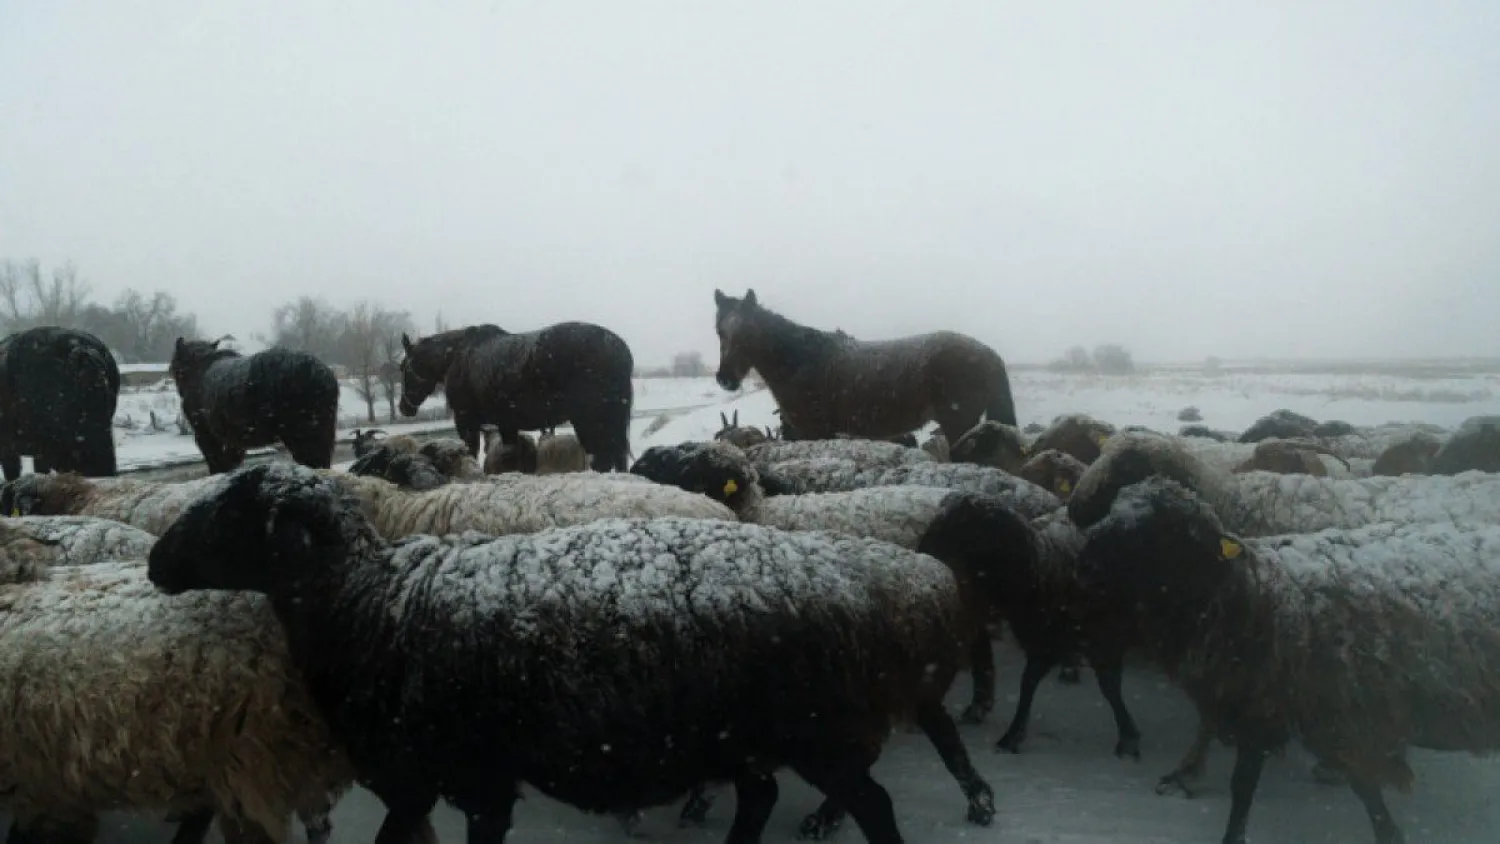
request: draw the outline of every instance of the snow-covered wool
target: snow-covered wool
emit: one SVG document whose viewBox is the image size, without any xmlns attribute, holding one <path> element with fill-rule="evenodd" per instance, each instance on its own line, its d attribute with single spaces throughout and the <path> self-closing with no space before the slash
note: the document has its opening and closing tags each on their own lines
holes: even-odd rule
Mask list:
<svg viewBox="0 0 1500 844">
<path fill-rule="evenodd" d="M 142 530 L 112 520 L 73 516 L 0 518 L 0 583 L 22 583 L 46 578 L 53 566 L 70 566 L 107 561 L 144 560 L 157 537 Z"/>
<path fill-rule="evenodd" d="M 448 484 L 433 490 L 406 492 L 376 479 L 347 476 L 336 479 L 346 492 L 358 498 L 365 513 L 383 537 L 396 539 L 416 534 L 444 535 L 474 530 L 494 536 L 535 532 L 549 528 L 585 523 L 594 519 L 669 516 L 727 521 L 736 520 L 733 512 L 722 504 L 677 488 L 658 485 L 631 474 L 589 472 L 539 476 L 510 473 L 485 477 L 483 482 Z"/>
<path fill-rule="evenodd" d="M 416 453 L 427 457 L 444 477 L 457 481 L 473 481 L 482 479 L 484 474 L 481 464 L 469 451 L 467 444 L 455 437 L 447 437 L 428 440 L 420 445 Z"/>
<path fill-rule="evenodd" d="M 1112 710 L 1118 733 L 1115 755 L 1139 758 L 1140 733 L 1122 698 L 1124 639 L 1108 628 L 1095 627 L 1089 611 L 1091 603 L 1078 574 L 1078 556 L 1083 547 L 1084 537 L 1061 509 L 1030 521 L 993 496 L 965 495 L 946 498 L 916 549 L 946 562 L 956 570 L 981 573 L 991 605 L 1006 622 L 1026 656 L 1018 702 L 1009 727 L 996 744 L 996 749 L 1016 753 L 1025 739 L 1035 690 L 1053 667 L 1070 665 L 1080 651 L 1094 668 L 1100 690 Z"/>
<path fill-rule="evenodd" d="M 590 469 L 589 456 L 575 434 L 551 434 L 539 437 L 537 445 L 537 455 L 536 474 L 540 475 L 585 472 Z"/>
<path fill-rule="evenodd" d="M 888 442 L 862 439 L 828 439 L 824 440 L 771 441 L 745 448 L 746 455 L 760 468 L 791 460 L 830 458 L 848 460 L 867 467 L 883 467 L 935 462 L 933 456 L 924 450 Z"/>
<path fill-rule="evenodd" d="M 768 480 L 774 476 L 777 487 L 775 494 L 801 494 L 817 492 L 837 492 L 876 486 L 920 486 L 939 487 L 997 496 L 1027 518 L 1036 518 L 1054 511 L 1063 504 L 1055 495 L 1038 485 L 995 468 L 971 464 L 925 462 L 886 467 L 870 467 L 847 460 L 823 458 L 782 461 L 768 468 L 758 467 L 768 494 L 774 493 Z"/>
<path fill-rule="evenodd" d="M 987 824 L 993 812 L 989 786 L 974 771 L 941 698 L 953 679 L 966 622 L 957 582 L 945 564 L 886 543 L 825 533 L 790 533 L 754 525 L 685 518 L 610 519 L 523 536 L 425 536 L 385 543 L 336 485 L 303 468 L 274 462 L 239 471 L 224 489 L 185 512 L 152 549 L 149 576 L 163 591 L 245 589 L 268 593 L 316 698 L 368 785 L 390 809 L 379 840 L 403 840 L 442 796 L 466 815 L 473 841 L 504 838 L 521 782 L 586 811 L 621 813 L 670 801 L 703 781 L 734 779 L 740 799 L 734 838 L 757 839 L 776 797 L 771 774 L 785 764 L 848 808 L 870 841 L 899 842 L 889 796 L 868 774 L 893 723 L 914 719 L 928 732 L 970 797 L 970 818 Z"/>
<path fill-rule="evenodd" d="M 208 592 L 176 597 L 163 596 L 148 580 L 146 566 L 137 561 L 98 563 L 53 569 L 43 581 L 0 587 L 0 677 L 5 678 L 7 707 L 0 721 L 0 804 L 25 829 L 61 822 L 91 841 L 99 812 L 195 812 L 208 803 L 224 822 L 253 824 L 274 841 L 283 841 L 293 812 L 312 817 L 327 810 L 353 780 L 352 769 L 327 730 L 286 650 L 284 635 L 266 600 L 256 595 Z"/>
<path fill-rule="evenodd" d="M 959 437 L 950 449 L 950 461 L 963 462 L 992 467 L 1016 474 L 1026 459 L 1027 447 L 1018 428 L 992 420 L 984 420 Z"/>
<path fill-rule="evenodd" d="M 1321 437 L 1320 441 L 1345 458 L 1352 461 L 1358 459 L 1375 460 L 1390 446 L 1409 439 L 1415 434 L 1426 434 L 1440 439 L 1448 436 L 1449 432 L 1440 426 L 1424 423 L 1390 423 L 1377 426 L 1356 429 L 1354 433 Z"/>
<path fill-rule="evenodd" d="M 1053 449 L 1069 454 L 1087 465 L 1092 463 L 1099 455 L 1103 443 L 1117 433 L 1115 426 L 1081 413 L 1059 415 L 1031 444 L 1029 453 L 1034 454 Z"/>
<path fill-rule="evenodd" d="M 1067 501 L 1087 467 L 1075 457 L 1054 449 L 1049 449 L 1036 454 L 1025 463 L 1016 474 L 1020 477 L 1050 491 L 1062 501 Z"/>
<path fill-rule="evenodd" d="M 19 516 L 90 516 L 130 525 L 158 536 L 189 502 L 222 481 L 217 475 L 180 482 L 161 482 L 119 478 L 88 478 L 72 473 L 30 474 L 6 483 L 0 489 L 0 511 Z"/>
<path fill-rule="evenodd" d="M 1448 477 L 1405 476 L 1338 479 L 1260 472 L 1229 474 L 1213 471 L 1181 448 L 1179 439 L 1135 434 L 1112 438 L 1100 459 L 1085 472 L 1068 504 L 1070 517 L 1082 528 L 1104 517 L 1121 489 L 1155 474 L 1170 478 L 1193 490 L 1214 509 L 1229 530 L 1251 536 L 1313 532 L 1330 528 L 1353 528 L 1384 521 L 1421 522 L 1500 523 L 1500 476 L 1474 472 Z"/>
<path fill-rule="evenodd" d="M 1187 693 L 1215 732 L 1235 742 L 1237 755 L 1226 841 L 1243 841 L 1252 795 L 1266 754 L 1295 738 L 1321 760 L 1343 772 L 1368 811 L 1379 843 L 1402 839 L 1380 793 L 1386 786 L 1408 791 L 1415 776 L 1404 759 L 1407 747 L 1490 754 L 1500 747 L 1500 525 L 1378 523 L 1355 529 L 1245 540 L 1226 529 L 1212 507 L 1175 481 L 1157 477 L 1121 490 L 1107 516 L 1088 530 L 1079 568 L 1091 589 L 1131 622 L 1140 644 Z"/>
</svg>

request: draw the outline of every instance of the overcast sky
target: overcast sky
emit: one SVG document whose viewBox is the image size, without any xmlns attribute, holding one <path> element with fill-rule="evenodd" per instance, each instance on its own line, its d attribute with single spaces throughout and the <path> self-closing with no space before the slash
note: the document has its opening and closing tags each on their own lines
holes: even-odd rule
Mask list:
<svg viewBox="0 0 1500 844">
<path fill-rule="evenodd" d="M 1500 343 L 1500 4 L 1492 0 L 1258 0 L 1251 2 L 917 0 L 408 2 L 247 2 L 8 0 L 0 6 L 0 257 L 74 261 L 102 300 L 127 287 L 169 290 L 213 332 L 263 332 L 276 303 L 311 292 L 343 307 L 362 297 L 413 311 L 425 330 L 439 308 L 455 323 L 489 321 L 516 332 L 567 319 L 594 320 L 623 334 L 643 363 L 694 347 L 716 362 L 712 289 L 756 289 L 763 303 L 798 321 L 874 339 L 943 328 L 970 332 L 1015 361 L 1050 359 L 1074 343 L 1122 342 L 1147 361 L 1219 357 L 1497 355 Z"/>
</svg>

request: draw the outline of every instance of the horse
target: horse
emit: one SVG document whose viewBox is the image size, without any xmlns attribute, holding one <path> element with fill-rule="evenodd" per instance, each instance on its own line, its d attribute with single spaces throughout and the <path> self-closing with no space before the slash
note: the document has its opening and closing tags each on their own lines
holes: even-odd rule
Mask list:
<svg viewBox="0 0 1500 844">
<path fill-rule="evenodd" d="M 840 433 L 868 439 L 882 439 L 903 435 L 936 420 L 944 436 L 952 443 L 984 417 L 1015 426 L 1016 416 L 1006 365 L 994 350 L 965 334 L 943 331 L 884 341 L 862 341 L 841 331 L 830 332 L 804 326 L 761 306 L 752 288 L 740 299 L 715 290 L 716 329 L 720 342 L 720 364 L 715 379 L 724 390 L 738 390 L 752 368 L 759 372 L 780 408 L 783 425 L 800 439 L 829 439 Z"/>
<path fill-rule="evenodd" d="M 0 341 L 0 466 L 7 481 L 20 477 L 22 455 L 31 455 L 35 472 L 75 472 L 84 476 L 105 477 L 118 474 L 112 423 L 122 382 L 118 365 L 105 344 L 89 332 L 55 326 L 41 326 L 11 334 Z"/>
<path fill-rule="evenodd" d="M 622 338 L 601 326 L 583 322 L 562 322 L 529 333 L 510 333 L 493 324 L 480 324 L 430 335 L 414 342 L 403 332 L 402 392 L 397 409 L 406 417 L 414 416 L 422 403 L 442 384 L 460 438 L 478 458 L 481 427 L 493 424 L 505 444 L 516 444 L 521 430 L 537 430 L 570 423 L 597 472 L 628 471 L 630 456 L 629 430 L 633 401 L 633 354 Z"/>
<path fill-rule="evenodd" d="M 225 338 L 207 341 L 177 338 L 169 367 L 180 401 L 210 474 L 229 472 L 241 465 L 248 449 L 282 443 L 296 462 L 312 468 L 331 468 L 335 445 L 340 392 L 339 382 L 329 366 L 310 354 L 277 346 L 246 357 L 231 349 L 218 348 Z"/>
</svg>

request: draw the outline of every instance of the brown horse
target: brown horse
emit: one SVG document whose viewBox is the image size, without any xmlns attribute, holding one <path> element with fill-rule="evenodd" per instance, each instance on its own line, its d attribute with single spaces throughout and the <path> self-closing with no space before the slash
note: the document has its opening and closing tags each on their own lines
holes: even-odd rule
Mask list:
<svg viewBox="0 0 1500 844">
<path fill-rule="evenodd" d="M 803 439 L 827 439 L 842 434 L 878 440 L 905 434 L 935 420 L 951 443 L 985 417 L 1014 426 L 1017 421 L 1006 367 L 998 353 L 967 335 L 944 331 L 879 342 L 860 341 L 842 332 L 829 332 L 803 326 L 760 306 L 752 289 L 740 300 L 715 289 L 716 328 L 720 341 L 720 363 L 716 379 L 725 390 L 737 390 L 752 367 L 761 374 L 780 408 L 782 420 Z"/>
<path fill-rule="evenodd" d="M 569 423 L 591 459 L 592 468 L 600 472 L 629 470 L 629 429 L 633 400 L 633 354 L 622 338 L 601 326 L 580 322 L 562 322 L 534 332 L 514 334 L 488 323 L 430 335 L 415 343 L 403 333 L 402 390 L 398 410 L 409 418 L 441 383 L 458 433 L 472 456 L 478 457 L 482 425 L 494 425 L 504 443 L 515 445 L 522 430 L 536 430 Z"/>
</svg>

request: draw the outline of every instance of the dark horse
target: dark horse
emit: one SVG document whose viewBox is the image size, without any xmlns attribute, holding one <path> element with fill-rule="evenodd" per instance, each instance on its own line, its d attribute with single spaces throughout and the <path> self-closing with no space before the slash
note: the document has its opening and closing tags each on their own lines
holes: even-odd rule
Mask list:
<svg viewBox="0 0 1500 844">
<path fill-rule="evenodd" d="M 522 430 L 538 430 L 570 422 L 595 471 L 629 471 L 629 430 L 633 401 L 633 354 L 620 336 L 595 324 L 565 321 L 534 332 L 512 334 L 490 323 L 430 335 L 414 343 L 403 333 L 402 392 L 398 409 L 404 416 L 414 416 L 421 404 L 441 383 L 458 433 L 473 456 L 478 457 L 482 425 L 495 425 L 504 444 L 515 444 Z"/>
<path fill-rule="evenodd" d="M 0 341 L 0 461 L 6 481 L 21 475 L 21 456 L 32 455 L 36 472 L 72 472 L 95 477 L 113 476 L 118 472 L 112 426 L 121 384 L 118 365 L 104 343 L 90 333 L 53 326 L 40 326 L 10 335 Z"/>
<path fill-rule="evenodd" d="M 952 443 L 984 417 L 1015 426 L 1016 416 L 1006 367 L 998 353 L 967 335 L 944 331 L 879 342 L 860 341 L 842 332 L 829 332 L 803 326 L 760 306 L 752 289 L 740 300 L 715 289 L 716 328 L 720 341 L 720 363 L 716 378 L 723 389 L 737 390 L 752 367 L 761 374 L 778 405 L 783 423 L 804 439 L 829 439 L 841 434 L 870 439 L 885 439 L 909 433 L 934 420 Z"/>
<path fill-rule="evenodd" d="M 231 471 L 242 463 L 247 449 L 282 443 L 296 462 L 314 468 L 330 468 L 334 451 L 340 388 L 334 372 L 311 354 L 274 347 L 246 357 L 233 350 L 218 348 L 224 338 L 210 342 L 178 337 L 169 369 L 181 401 L 181 407 L 211 474 Z"/>
</svg>

